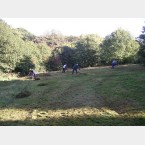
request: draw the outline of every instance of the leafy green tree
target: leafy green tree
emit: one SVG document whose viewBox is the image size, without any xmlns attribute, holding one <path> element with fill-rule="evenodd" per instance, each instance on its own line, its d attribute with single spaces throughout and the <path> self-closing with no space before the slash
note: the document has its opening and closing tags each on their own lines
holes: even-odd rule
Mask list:
<svg viewBox="0 0 145 145">
<path fill-rule="evenodd" d="M 62 66 L 61 57 L 61 48 L 57 47 L 58 48 L 53 49 L 53 51 L 52 51 L 50 56 L 45 65 L 46 66 L 46 70 L 49 71 L 55 71 L 60 70 Z"/>
<path fill-rule="evenodd" d="M 78 63 L 81 67 L 87 67 L 92 66 L 90 67 L 96 66 L 97 62 L 97 58 L 96 51 L 92 49 L 84 49 L 86 50 L 79 48 L 75 50 L 73 57 L 73 61 L 74 63 Z"/>
<path fill-rule="evenodd" d="M 15 71 L 18 72 L 23 76 L 24 75 L 28 75 L 30 69 L 35 69 L 35 64 L 32 62 L 31 57 L 27 56 L 24 56 L 24 58 L 20 60 L 20 62 L 16 64 Z"/>
<path fill-rule="evenodd" d="M 45 42 L 49 47 L 53 48 L 61 46 L 63 46 L 63 45 L 65 42 L 65 37 L 59 32 L 55 30 L 51 30 L 53 31 L 49 32 L 42 37 L 41 37 L 36 41 L 40 43 L 43 42 L 44 43 Z"/>
<path fill-rule="evenodd" d="M 119 29 L 114 32 L 111 33 L 111 35 L 106 36 L 101 46 L 101 59 L 102 63 L 108 64 L 109 63 L 113 60 L 111 59 L 116 59 L 121 63 L 131 63 L 135 61 L 136 56 L 139 49 L 139 45 L 138 44 L 133 38 L 129 32 L 122 29 Z"/>
<path fill-rule="evenodd" d="M 94 66 L 98 64 L 100 59 L 100 45 L 103 39 L 97 35 L 93 34 L 89 34 L 91 35 L 85 35 L 80 37 L 82 38 L 78 41 L 77 41 L 76 45 L 76 49 L 74 55 L 75 60 L 76 58 L 76 63 L 79 63 L 81 67 L 83 67 Z"/>
<path fill-rule="evenodd" d="M 41 66 L 42 60 L 41 61 L 42 57 L 39 49 L 37 46 L 38 45 L 35 45 L 32 41 L 28 41 L 26 42 L 25 43 L 25 47 L 23 49 L 23 55 L 30 57 L 32 61 L 35 66 L 35 68 L 38 72 L 39 71 L 41 70 Z"/>
<path fill-rule="evenodd" d="M 40 71 L 44 71 L 46 68 L 46 66 L 45 66 L 47 62 L 51 55 L 52 50 L 51 49 L 46 43 L 41 43 L 37 45 L 38 50 L 40 58 L 39 56 L 39 62 L 40 66 L 39 69 Z"/>
<path fill-rule="evenodd" d="M 0 67 L 1 71 L 6 72 L 10 72 L 15 69 L 16 64 L 20 59 L 22 55 L 22 51 L 21 49 L 24 45 L 23 40 L 21 40 L 18 36 L 14 34 L 14 32 L 10 26 L 2 20 L 0 20 Z"/>
<path fill-rule="evenodd" d="M 74 48 L 68 47 L 69 46 L 64 46 L 60 48 L 61 50 L 60 56 L 62 64 L 67 64 L 68 67 L 73 67 L 71 66 L 75 63 L 74 60 L 73 56 L 75 51 Z"/>
<path fill-rule="evenodd" d="M 62 46 L 67 46 L 71 48 L 74 48 L 76 44 L 76 42 L 80 40 L 80 36 L 74 36 L 70 35 L 72 36 L 66 36 L 65 39 L 65 44 Z"/>
<path fill-rule="evenodd" d="M 137 39 L 138 43 L 139 41 L 140 46 L 139 53 L 138 51 L 139 57 L 139 62 L 144 64 L 145 66 L 145 26 L 143 26 L 142 31 L 142 35 L 141 33 Z"/>
<path fill-rule="evenodd" d="M 56 71 L 61 70 L 61 66 L 62 66 L 61 60 L 59 55 L 55 55 L 53 54 L 49 59 L 47 63 L 46 64 L 46 70 L 49 71 Z"/>
<path fill-rule="evenodd" d="M 21 28 L 17 28 L 13 30 L 16 32 L 13 32 L 20 36 L 20 38 L 24 40 L 25 41 L 33 41 L 36 37 L 36 36 L 26 30 L 27 29 Z"/>
</svg>

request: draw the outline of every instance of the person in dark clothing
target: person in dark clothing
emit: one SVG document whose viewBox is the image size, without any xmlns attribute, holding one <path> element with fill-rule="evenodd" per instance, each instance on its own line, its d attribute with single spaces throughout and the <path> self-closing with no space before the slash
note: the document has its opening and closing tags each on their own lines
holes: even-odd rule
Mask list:
<svg viewBox="0 0 145 145">
<path fill-rule="evenodd" d="M 31 68 L 28 75 L 35 79 L 36 81 L 37 77 L 36 72 L 32 69 Z"/>
<path fill-rule="evenodd" d="M 117 62 L 118 61 L 114 60 L 112 62 L 112 68 L 113 70 L 116 64 L 117 66 Z"/>
<path fill-rule="evenodd" d="M 72 72 L 73 75 L 75 70 L 76 74 L 79 72 L 77 70 L 79 69 L 79 65 L 78 64 L 74 64 Z"/>
</svg>

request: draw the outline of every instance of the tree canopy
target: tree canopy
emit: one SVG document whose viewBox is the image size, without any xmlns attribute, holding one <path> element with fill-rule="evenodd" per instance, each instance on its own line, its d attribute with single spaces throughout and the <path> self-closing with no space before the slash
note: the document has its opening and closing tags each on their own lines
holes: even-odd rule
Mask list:
<svg viewBox="0 0 145 145">
<path fill-rule="evenodd" d="M 72 67 L 74 63 L 78 63 L 82 67 L 89 67 L 107 64 L 111 63 L 112 59 L 117 59 L 119 63 L 124 63 L 145 62 L 145 27 L 143 27 L 143 32 L 138 38 L 136 42 L 129 32 L 125 30 L 120 28 L 104 38 L 103 38 L 96 34 L 91 34 L 76 36 L 63 36 L 60 32 L 56 31 L 52 31 L 42 36 L 36 36 L 29 32 L 23 28 L 18 28 L 14 29 L 2 20 L 0 20 L 0 71 L 6 72 L 19 71 L 24 72 L 24 69 L 28 70 L 30 67 L 34 67 L 38 71 L 44 71 L 57 70 L 61 69 L 63 64 L 67 63 L 68 67 Z M 137 58 L 139 53 L 139 59 Z"/>
<path fill-rule="evenodd" d="M 129 32 L 120 28 L 114 32 L 111 33 L 111 35 L 106 36 L 101 46 L 102 47 L 101 52 L 101 61 L 107 63 L 108 63 L 113 60 L 111 59 L 116 59 L 121 63 L 130 63 L 135 61 L 136 56 L 139 49 L 139 47 L 138 43 L 134 40 Z"/>
</svg>

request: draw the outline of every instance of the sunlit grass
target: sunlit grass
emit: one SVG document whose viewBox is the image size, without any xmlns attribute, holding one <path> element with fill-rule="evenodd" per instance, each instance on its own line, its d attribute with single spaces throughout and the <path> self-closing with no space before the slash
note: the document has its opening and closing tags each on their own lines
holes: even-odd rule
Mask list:
<svg viewBox="0 0 145 145">
<path fill-rule="evenodd" d="M 145 78 L 145 67 L 138 65 L 128 65 L 124 66 L 118 66 L 114 69 L 111 69 L 111 67 L 101 67 L 93 68 L 81 69 L 79 73 L 72 75 L 69 69 L 64 75 L 60 72 L 50 72 L 49 75 L 41 75 L 39 81 L 30 80 L 25 77 L 21 78 L 17 78 L 16 76 L 9 76 L 5 75 L 0 78 L 0 125 L 71 125 L 83 125 L 88 126 L 97 125 L 145 125 Z M 21 98 L 16 98 L 17 94 L 23 91 L 29 91 L 31 95 L 27 97 Z"/>
<path fill-rule="evenodd" d="M 114 117 L 119 115 L 118 113 L 112 110 L 107 109 L 103 108 L 102 109 L 90 108 L 75 108 L 71 109 L 68 109 L 64 110 L 60 109 L 54 110 L 49 110 L 45 111 L 37 109 L 32 110 L 16 109 L 4 109 L 0 110 L 0 116 L 1 120 L 5 121 L 9 120 L 14 121 L 14 120 L 25 121 L 23 120 L 27 119 L 33 120 L 38 119 L 36 120 L 48 118 L 53 119 L 61 118 L 66 117 L 77 117 L 90 116 L 94 115 L 99 117 L 100 116 L 110 116 Z"/>
<path fill-rule="evenodd" d="M 72 108 L 74 109 L 59 110 L 61 109 L 55 110 L 49 110 L 45 111 L 37 109 L 32 110 L 14 109 L 6 109 L 0 110 L 0 115 L 1 125 L 10 125 L 11 123 L 16 125 L 64 125 L 90 125 L 132 125 L 135 123 L 137 124 L 135 125 L 139 125 L 135 120 L 140 121 L 140 120 L 144 122 L 145 114 L 145 112 L 140 111 L 139 113 L 121 114 L 121 115 L 116 112 L 115 111 L 104 108 L 99 109 L 93 108 L 82 108 L 76 109 L 78 108 Z M 142 122 L 140 125 L 143 125 Z M 16 123 L 18 123 L 18 124 L 14 124 Z"/>
</svg>

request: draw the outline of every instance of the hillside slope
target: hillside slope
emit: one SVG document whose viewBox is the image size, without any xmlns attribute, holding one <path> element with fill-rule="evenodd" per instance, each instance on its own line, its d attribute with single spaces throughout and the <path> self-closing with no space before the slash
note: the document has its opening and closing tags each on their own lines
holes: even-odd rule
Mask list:
<svg viewBox="0 0 145 145">
<path fill-rule="evenodd" d="M 0 125 L 9 125 L 18 126 L 22 125 L 43 126 L 110 126 L 121 126 L 119 125 L 128 126 L 140 126 L 145 125 L 145 67 L 138 65 L 121 65 L 123 66 L 118 66 L 114 69 L 111 69 L 111 67 L 101 67 L 93 68 L 81 69 L 78 74 L 71 74 L 71 70 L 69 70 L 65 73 L 57 72 L 50 72 L 47 74 L 39 74 L 40 80 L 36 81 L 25 78 L 19 78 L 13 77 L 9 78 L 1 77 L 0 80 Z M 22 97 L 20 95 L 25 95 L 26 92 L 30 95 Z M 20 97 L 16 97 L 19 95 Z"/>
</svg>

